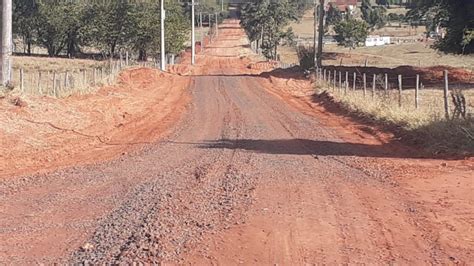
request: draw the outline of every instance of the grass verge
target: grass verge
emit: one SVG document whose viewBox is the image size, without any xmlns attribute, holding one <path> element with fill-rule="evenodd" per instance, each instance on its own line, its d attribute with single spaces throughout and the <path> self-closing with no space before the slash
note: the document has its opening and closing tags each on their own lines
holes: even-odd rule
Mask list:
<svg viewBox="0 0 474 266">
<path fill-rule="evenodd" d="M 452 156 L 462 155 L 463 156 L 474 156 L 474 118 L 471 114 L 467 114 L 466 118 L 460 118 L 445 120 L 439 94 L 443 92 L 433 90 L 424 92 L 424 99 L 425 103 L 423 108 L 416 109 L 408 106 L 408 100 L 411 98 L 408 91 L 402 98 L 402 107 L 399 107 L 398 100 L 394 101 L 394 95 L 388 95 L 380 93 L 373 97 L 370 95 L 365 95 L 360 91 L 353 91 L 347 92 L 335 90 L 330 90 L 318 88 L 313 100 L 324 106 L 331 111 L 345 114 L 367 123 L 380 126 L 385 130 L 392 132 L 399 140 L 405 143 L 422 147 L 426 149 L 431 153 Z M 474 92 L 470 91 L 467 98 L 474 99 Z"/>
</svg>

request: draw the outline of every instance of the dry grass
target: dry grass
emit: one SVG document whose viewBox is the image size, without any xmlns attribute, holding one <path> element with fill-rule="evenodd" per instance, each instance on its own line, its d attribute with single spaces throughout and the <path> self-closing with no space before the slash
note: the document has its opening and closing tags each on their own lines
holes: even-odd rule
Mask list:
<svg viewBox="0 0 474 266">
<path fill-rule="evenodd" d="M 443 65 L 466 68 L 474 70 L 474 55 L 465 56 L 453 55 L 447 55 L 430 48 L 431 43 L 410 43 L 377 47 L 360 47 L 353 50 L 339 46 L 335 44 L 325 44 L 324 51 L 328 54 L 323 62 L 326 65 L 340 65 L 342 60 L 342 65 L 364 65 L 367 58 L 369 66 L 386 67 L 395 67 L 403 65 L 409 65 L 425 67 Z M 372 33 L 374 34 L 394 36 L 411 36 L 423 38 L 424 27 L 413 28 L 406 25 L 402 27 L 385 27 Z M 293 23 L 290 25 L 293 29 L 296 35 L 302 38 L 312 38 L 314 35 L 313 13 L 310 9 L 298 23 Z M 296 55 L 296 49 L 292 47 L 281 46 L 279 49 L 281 60 L 286 63 L 298 63 L 298 59 Z M 396 13 L 403 13 L 407 10 L 397 9 L 389 9 L 389 12 Z"/>
<path fill-rule="evenodd" d="M 28 71 L 55 71 L 59 72 L 66 71 L 72 71 L 84 69 L 96 68 L 105 67 L 107 64 L 107 62 L 87 59 L 75 59 L 59 58 L 43 57 L 21 56 L 13 56 L 13 69 L 18 70 L 21 68 Z"/>
<path fill-rule="evenodd" d="M 468 108 L 471 112 L 466 119 L 455 119 L 447 121 L 445 118 L 444 109 L 443 91 L 438 89 L 427 89 L 420 91 L 419 109 L 415 109 L 415 95 L 414 90 L 404 90 L 402 94 L 401 107 L 399 105 L 399 95 L 397 90 L 388 91 L 387 93 L 383 91 L 377 91 L 372 97 L 372 93 L 369 89 L 364 96 L 363 90 L 348 90 L 328 88 L 327 84 L 319 84 L 319 94 L 323 91 L 327 91 L 331 93 L 336 101 L 346 110 L 361 117 L 368 118 L 372 121 L 395 128 L 400 131 L 400 137 L 404 138 L 408 141 L 423 145 L 432 151 L 439 152 L 443 151 L 474 154 L 474 115 L 472 111 L 474 107 L 474 90 L 466 90 L 463 92 L 468 102 Z"/>
<path fill-rule="evenodd" d="M 404 65 L 408 65 L 426 67 L 444 65 L 454 67 L 460 67 L 474 71 L 474 55 L 452 55 L 440 53 L 426 45 L 422 43 L 406 43 L 408 44 L 393 45 L 374 47 L 359 47 L 354 50 L 331 44 L 325 46 L 324 50 L 326 54 L 323 64 L 328 65 L 364 66 L 367 59 L 367 66 L 386 67 L 392 68 Z M 281 46 L 279 49 L 281 60 L 286 63 L 298 63 L 296 51 L 295 47 Z"/>
<path fill-rule="evenodd" d="M 118 62 L 114 62 L 115 67 L 111 70 L 110 62 L 93 60 L 40 57 L 15 56 L 13 59 L 13 81 L 14 91 L 22 93 L 41 95 L 47 95 L 57 97 L 65 97 L 74 94 L 85 94 L 93 92 L 100 86 L 113 83 L 118 73 L 117 68 Z M 23 74 L 23 80 L 21 77 L 21 69 Z"/>
</svg>

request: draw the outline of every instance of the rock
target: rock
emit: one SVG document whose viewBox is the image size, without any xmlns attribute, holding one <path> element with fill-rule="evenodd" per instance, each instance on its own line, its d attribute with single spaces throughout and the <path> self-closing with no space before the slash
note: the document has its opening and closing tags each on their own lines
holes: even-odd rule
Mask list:
<svg viewBox="0 0 474 266">
<path fill-rule="evenodd" d="M 92 244 L 88 243 L 85 244 L 80 248 L 84 251 L 89 251 L 93 249 L 94 247 Z"/>
<path fill-rule="evenodd" d="M 11 99 L 10 98 L 10 103 L 11 103 L 16 106 L 21 107 L 26 107 L 29 105 L 26 102 L 19 97 L 15 97 Z"/>
</svg>

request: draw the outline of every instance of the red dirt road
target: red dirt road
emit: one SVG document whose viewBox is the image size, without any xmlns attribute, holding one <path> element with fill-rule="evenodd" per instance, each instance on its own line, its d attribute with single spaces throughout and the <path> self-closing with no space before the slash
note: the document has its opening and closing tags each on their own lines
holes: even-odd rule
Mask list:
<svg viewBox="0 0 474 266">
<path fill-rule="evenodd" d="M 165 126 L 170 129 L 166 135 L 159 122 L 138 119 L 136 138 L 149 143 L 116 159 L 92 165 L 80 165 L 38 175 L 18 177 L 12 173 L 0 185 L 0 263 L 14 264 L 83 262 L 104 263 L 156 262 L 194 264 L 297 265 L 319 263 L 467 264 L 474 260 L 474 188 L 472 160 L 446 161 L 420 157 L 419 152 L 396 142 L 389 135 L 330 113 L 311 100 L 312 88 L 308 81 L 275 72 L 267 73 L 247 67 L 253 60 L 242 31 L 235 20 L 222 24 L 218 40 L 209 45 L 203 54 L 198 55 L 196 67 L 175 66 L 171 72 L 179 72 L 168 79 L 190 79 L 190 102 L 184 115 Z M 134 132 L 132 124 L 129 131 L 116 131 L 125 139 Z M 161 138 L 151 137 L 140 132 L 161 132 Z M 164 102 L 166 98 L 156 99 L 148 94 L 149 101 Z"/>
</svg>

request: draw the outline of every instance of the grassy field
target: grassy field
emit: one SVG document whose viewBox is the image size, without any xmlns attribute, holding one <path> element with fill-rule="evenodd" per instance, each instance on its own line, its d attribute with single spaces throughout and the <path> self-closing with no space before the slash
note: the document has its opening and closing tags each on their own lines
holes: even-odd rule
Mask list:
<svg viewBox="0 0 474 266">
<path fill-rule="evenodd" d="M 425 67 L 441 65 L 446 65 L 454 67 L 460 67 L 474 70 L 474 55 L 465 56 L 453 55 L 447 55 L 430 48 L 431 43 L 425 43 L 417 42 L 395 45 L 397 44 L 377 47 L 360 47 L 353 50 L 339 46 L 335 44 L 327 44 L 324 48 L 326 55 L 323 63 L 327 65 L 359 65 L 364 65 L 367 59 L 368 66 L 389 67 L 395 67 L 403 65 L 409 65 Z M 422 38 L 425 27 L 412 28 L 407 26 L 402 28 L 394 27 L 385 27 L 375 32 L 375 34 L 394 36 L 417 36 Z M 313 17 L 312 12 L 307 12 L 300 22 L 290 25 L 293 29 L 296 35 L 303 38 L 312 38 L 314 30 L 313 25 Z M 298 61 L 294 47 L 281 46 L 279 49 L 281 60 L 286 63 L 297 63 Z M 405 11 L 396 11 L 400 13 Z"/>
<path fill-rule="evenodd" d="M 367 60 L 367 66 L 386 67 L 394 68 L 398 66 L 407 65 L 426 67 L 444 65 L 448 66 L 465 68 L 474 71 L 474 55 L 463 56 L 457 55 L 449 55 L 437 52 L 429 47 L 422 43 L 406 43 L 408 44 L 393 45 L 374 47 L 360 47 L 353 50 L 333 44 L 325 45 L 324 49 L 325 53 L 325 57 L 322 62 L 326 65 L 338 65 L 363 66 Z M 279 48 L 281 60 L 286 63 L 298 63 L 295 47 L 283 46 Z"/>
</svg>

